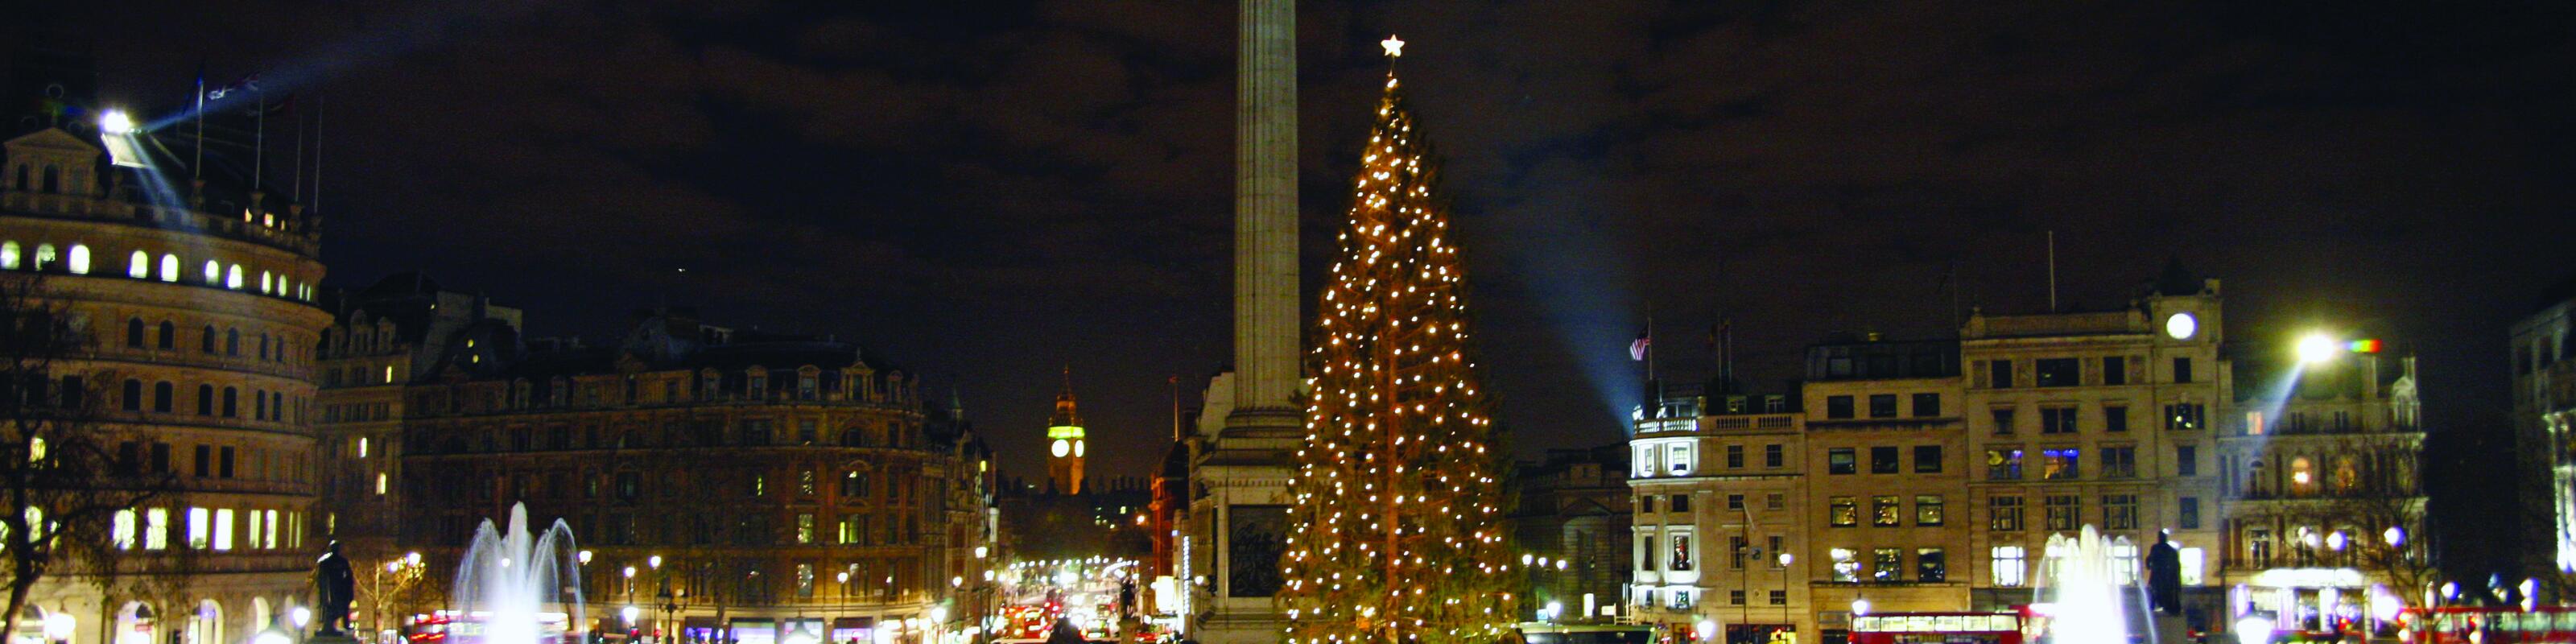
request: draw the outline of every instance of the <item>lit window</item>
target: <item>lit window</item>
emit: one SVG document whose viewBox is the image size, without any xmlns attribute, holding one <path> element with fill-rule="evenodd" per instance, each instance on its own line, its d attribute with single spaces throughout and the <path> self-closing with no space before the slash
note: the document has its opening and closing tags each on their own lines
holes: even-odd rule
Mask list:
<svg viewBox="0 0 2576 644">
<path fill-rule="evenodd" d="M 260 292 L 264 294 L 268 294 L 272 292 L 272 285 L 273 281 L 272 274 L 268 271 L 263 270 L 260 274 Z"/>
<path fill-rule="evenodd" d="M 227 551 L 232 549 L 234 529 L 233 522 L 235 512 L 231 509 L 216 509 L 214 515 L 212 548 L 218 551 Z"/>
<path fill-rule="evenodd" d="M 85 245 L 75 244 L 69 248 L 68 261 L 68 271 L 73 274 L 89 274 L 91 267 L 91 252 Z"/>
<path fill-rule="evenodd" d="M 2020 587 L 2026 584 L 2026 551 L 2022 546 L 2009 545 L 1992 547 L 1992 573 L 1995 585 L 1999 587 Z"/>
<path fill-rule="evenodd" d="M 209 542 L 209 512 L 206 508 L 198 507 L 190 507 L 187 515 L 188 531 L 188 546 L 193 549 L 202 549 L 207 547 Z"/>
<path fill-rule="evenodd" d="M 394 377 L 392 365 L 386 365 L 383 369 L 383 382 L 388 383 L 392 383 Z"/>
<path fill-rule="evenodd" d="M 149 550 L 162 550 L 168 547 L 168 521 L 169 510 L 165 508 L 151 508 L 146 511 L 143 529 L 145 548 Z"/>
<path fill-rule="evenodd" d="M 56 248 L 50 244 L 38 244 L 32 262 L 32 267 L 36 270 L 42 271 L 50 267 L 58 258 Z"/>
<path fill-rule="evenodd" d="M 388 487 L 388 477 L 386 473 L 379 472 L 376 477 L 375 486 L 375 493 L 378 495 L 383 495 L 387 493 Z"/>
<path fill-rule="evenodd" d="M 138 530 L 137 521 L 137 513 L 131 509 L 116 510 L 112 518 L 111 533 L 111 541 L 118 550 L 132 549 L 136 543 Z"/>
<path fill-rule="evenodd" d="M 1854 550 L 1843 548 L 1834 548 L 1829 550 L 1829 556 L 1832 562 L 1833 580 L 1837 582 L 1858 582 L 1859 567 Z"/>
<path fill-rule="evenodd" d="M 277 510 L 266 510 L 262 511 L 266 516 L 266 530 L 261 536 L 264 543 L 263 547 L 269 549 L 278 548 L 279 514 Z"/>
<path fill-rule="evenodd" d="M 232 264 L 225 275 L 225 287 L 231 289 L 238 290 L 243 287 L 243 268 L 238 264 Z"/>
<path fill-rule="evenodd" d="M 151 260 L 148 253 L 138 250 L 131 255 L 129 264 L 129 276 L 136 279 L 141 279 L 149 277 Z"/>
<path fill-rule="evenodd" d="M 0 269 L 15 270 L 19 268 L 21 253 L 19 243 L 12 241 L 0 242 Z"/>
<path fill-rule="evenodd" d="M 1668 451 L 1668 464 L 1671 471 L 1678 474 L 1689 472 L 1692 468 L 1691 446 L 1686 443 L 1677 443 L 1669 446 Z"/>
<path fill-rule="evenodd" d="M 204 264 L 204 277 L 207 284 L 211 285 L 218 284 L 221 280 L 222 270 L 220 265 L 217 261 L 209 260 Z"/>
<path fill-rule="evenodd" d="M 261 537 L 265 526 L 263 512 L 256 510 L 250 510 L 245 513 L 245 518 L 248 523 L 245 533 L 247 540 L 246 546 L 250 549 L 261 549 L 263 543 Z"/>
<path fill-rule="evenodd" d="M 161 258 L 159 266 L 159 278 L 165 282 L 173 282 L 177 281 L 180 268 L 179 259 L 173 254 L 164 254 Z"/>
<path fill-rule="evenodd" d="M 369 447 L 369 439 L 366 437 L 359 437 L 357 444 L 357 457 L 364 458 L 368 457 Z"/>
<path fill-rule="evenodd" d="M 2203 584 L 2203 578 L 2205 561 L 2203 549 L 2195 547 L 2187 547 L 2178 549 L 2179 579 L 2182 586 L 2197 586 Z"/>
</svg>

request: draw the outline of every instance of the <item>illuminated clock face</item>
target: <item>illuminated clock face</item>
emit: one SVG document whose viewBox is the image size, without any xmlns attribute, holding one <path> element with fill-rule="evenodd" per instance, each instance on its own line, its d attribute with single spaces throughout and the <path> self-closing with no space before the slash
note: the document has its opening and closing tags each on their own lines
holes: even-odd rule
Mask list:
<svg viewBox="0 0 2576 644">
<path fill-rule="evenodd" d="M 1073 445 L 1073 456 L 1080 457 L 1084 456 L 1085 450 L 1085 441 L 1080 440 L 1076 440 Z"/>
<path fill-rule="evenodd" d="M 1065 457 L 1070 453 L 1071 449 L 1069 441 L 1062 439 L 1058 439 L 1052 442 L 1051 451 L 1055 457 Z"/>
<path fill-rule="evenodd" d="M 2189 339 L 2197 333 L 2197 320 L 2191 313 L 2177 313 L 2169 316 L 2165 323 L 2165 331 L 2168 336 L 2177 340 L 2184 340 Z"/>
</svg>

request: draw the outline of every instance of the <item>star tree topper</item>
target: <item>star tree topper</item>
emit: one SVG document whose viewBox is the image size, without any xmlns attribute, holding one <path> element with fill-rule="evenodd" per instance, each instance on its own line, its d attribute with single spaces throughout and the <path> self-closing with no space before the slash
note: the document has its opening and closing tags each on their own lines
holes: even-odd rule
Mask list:
<svg viewBox="0 0 2576 644">
<path fill-rule="evenodd" d="M 1380 43 L 1384 49 L 1387 56 L 1391 58 L 1400 57 L 1402 54 L 1402 47 L 1407 43 L 1390 34 L 1390 37 Z"/>
</svg>

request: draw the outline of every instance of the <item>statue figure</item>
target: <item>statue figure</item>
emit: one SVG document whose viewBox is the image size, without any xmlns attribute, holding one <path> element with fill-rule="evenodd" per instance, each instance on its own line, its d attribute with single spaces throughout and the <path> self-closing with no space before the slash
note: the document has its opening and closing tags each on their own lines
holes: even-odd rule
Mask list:
<svg viewBox="0 0 2576 644">
<path fill-rule="evenodd" d="M 351 566 L 341 552 L 340 544 L 335 540 L 329 543 L 326 553 L 317 559 L 315 572 L 316 600 L 320 624 L 317 634 L 333 635 L 342 634 L 342 628 L 346 626 L 354 598 L 354 574 Z"/>
<path fill-rule="evenodd" d="M 2145 562 L 2150 598 L 2153 610 L 2169 615 L 2182 615 L 2180 568 L 2178 552 L 2169 541 L 2170 532 L 2159 530 L 2157 541 L 2148 551 Z"/>
</svg>

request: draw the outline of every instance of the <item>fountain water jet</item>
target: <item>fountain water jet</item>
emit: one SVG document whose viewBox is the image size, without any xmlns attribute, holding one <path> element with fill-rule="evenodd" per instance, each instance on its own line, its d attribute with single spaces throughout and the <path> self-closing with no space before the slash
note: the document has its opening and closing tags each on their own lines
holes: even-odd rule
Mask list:
<svg viewBox="0 0 2576 644">
<path fill-rule="evenodd" d="M 512 504 L 506 533 L 497 529 L 488 518 L 480 525 L 459 567 L 452 593 L 459 613 L 482 624 L 484 644 L 541 644 L 543 613 L 558 612 L 567 616 L 566 627 L 577 628 L 584 623 L 583 604 L 574 537 L 569 527 L 559 518 L 540 535 L 530 535 L 524 504 Z"/>
<path fill-rule="evenodd" d="M 2135 558 L 2115 557 L 2114 549 L 2136 550 L 2126 537 L 2105 538 L 2091 525 L 2084 525 L 2076 536 L 2050 535 L 2043 552 L 2052 574 L 2041 574 L 2033 592 L 2040 600 L 2048 602 L 2046 644 L 2129 644 L 2130 621 L 2120 594 L 2124 585 L 2138 595 L 2137 607 L 2149 606 Z M 2147 642 L 2156 642 L 2152 620 L 2138 620 L 2147 630 Z"/>
</svg>

